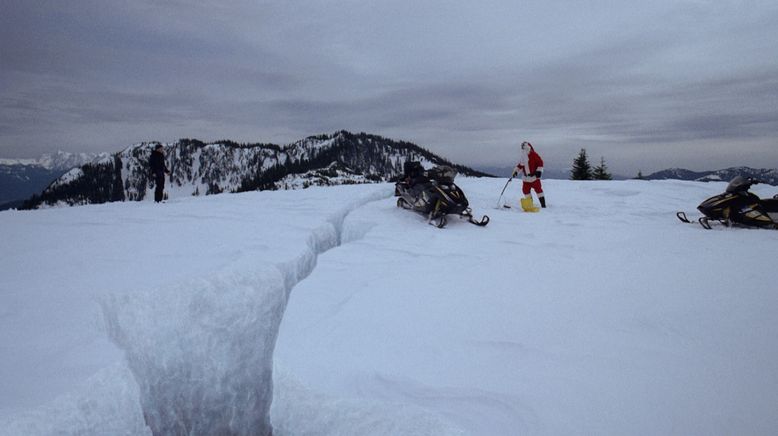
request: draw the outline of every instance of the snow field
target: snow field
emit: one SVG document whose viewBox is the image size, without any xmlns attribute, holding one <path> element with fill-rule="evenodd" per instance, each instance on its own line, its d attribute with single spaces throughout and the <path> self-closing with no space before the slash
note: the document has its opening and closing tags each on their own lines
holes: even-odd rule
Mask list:
<svg viewBox="0 0 778 436">
<path fill-rule="evenodd" d="M 175 199 L 165 204 L 127 203 L 27 212 L 0 212 L 0 351 L 0 434 L 151 434 L 142 415 L 159 431 L 262 433 L 271 419 L 274 435 L 772 434 L 778 425 L 772 406 L 778 403 L 776 297 L 773 261 L 778 232 L 720 228 L 710 231 L 675 220 L 675 210 L 691 212 L 702 199 L 722 191 L 725 184 L 664 181 L 583 182 L 543 180 L 550 207 L 534 215 L 518 212 L 519 184 L 514 181 L 505 193 L 514 209 L 494 208 L 505 179 L 458 179 L 477 216 L 488 214 L 493 220 L 483 229 L 453 218 L 444 230 L 428 226 L 420 215 L 396 208 L 391 185 L 369 185 Z M 771 197 L 773 188 L 758 186 L 757 193 Z"/>
<path fill-rule="evenodd" d="M 483 229 L 453 219 L 444 231 L 423 224 L 423 218 L 386 202 L 372 203 L 350 215 L 345 226 L 372 227 L 364 238 L 323 255 L 314 274 L 294 291 L 283 322 L 275 357 L 313 389 L 346 398 L 379 399 L 431 410 L 470 434 L 770 434 L 778 425 L 772 405 L 778 403 L 778 371 L 774 370 L 777 297 L 771 285 L 778 276 L 772 266 L 777 233 L 762 230 L 722 229 L 711 231 L 676 221 L 675 210 L 692 210 L 701 200 L 724 189 L 724 184 L 631 181 L 578 183 L 552 180 L 544 181 L 550 207 L 534 215 L 517 211 L 520 183 L 508 188 L 514 209 L 494 209 L 504 180 L 458 180 L 473 205 L 475 215 L 489 214 L 493 221 Z"/>
</svg>

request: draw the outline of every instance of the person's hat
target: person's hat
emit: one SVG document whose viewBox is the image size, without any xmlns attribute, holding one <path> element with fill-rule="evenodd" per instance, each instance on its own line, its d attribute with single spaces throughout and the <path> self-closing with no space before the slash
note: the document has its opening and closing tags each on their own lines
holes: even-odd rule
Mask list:
<svg viewBox="0 0 778 436">
<path fill-rule="evenodd" d="M 155 150 L 163 149 L 164 148 L 162 144 L 158 144 L 154 147 L 154 151 Z"/>
</svg>

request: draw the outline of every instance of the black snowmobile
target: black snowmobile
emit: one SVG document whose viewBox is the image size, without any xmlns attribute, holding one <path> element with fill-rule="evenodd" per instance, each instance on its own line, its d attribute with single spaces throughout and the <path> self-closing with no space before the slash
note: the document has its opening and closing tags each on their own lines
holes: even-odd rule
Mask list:
<svg viewBox="0 0 778 436">
<path fill-rule="evenodd" d="M 778 194 L 770 199 L 762 199 L 749 191 L 751 186 L 761 182 L 754 179 L 737 176 L 728 185 L 725 192 L 707 199 L 700 204 L 697 209 L 705 216 L 699 218 L 698 222 L 706 229 L 711 229 L 711 221 L 718 222 L 726 226 L 731 225 L 772 229 L 778 229 Z M 687 223 L 691 222 L 684 212 L 677 212 L 677 217 L 682 221 Z"/>
<path fill-rule="evenodd" d="M 397 201 L 397 206 L 406 209 L 413 210 L 427 217 L 428 223 L 442 229 L 447 223 L 447 215 L 456 214 L 474 224 L 480 226 L 488 225 L 489 217 L 485 216 L 479 221 L 474 218 L 468 202 L 462 190 L 453 182 L 457 173 L 453 168 L 446 166 L 438 166 L 425 171 L 420 162 L 409 162 L 404 163 L 404 174 L 395 186 L 395 196 L 399 197 Z"/>
</svg>

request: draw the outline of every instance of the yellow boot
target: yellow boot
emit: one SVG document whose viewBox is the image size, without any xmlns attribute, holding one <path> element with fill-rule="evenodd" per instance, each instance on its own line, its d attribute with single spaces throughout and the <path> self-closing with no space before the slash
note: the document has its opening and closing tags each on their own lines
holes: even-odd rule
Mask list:
<svg viewBox="0 0 778 436">
<path fill-rule="evenodd" d="M 522 209 L 526 212 L 538 212 L 539 208 L 538 207 L 534 205 L 533 200 L 531 196 L 528 196 L 521 199 L 520 202 Z"/>
</svg>

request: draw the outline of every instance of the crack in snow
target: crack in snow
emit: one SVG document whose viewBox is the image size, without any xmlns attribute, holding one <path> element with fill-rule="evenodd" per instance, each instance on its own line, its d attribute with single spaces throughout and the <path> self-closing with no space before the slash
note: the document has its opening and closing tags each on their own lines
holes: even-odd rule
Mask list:
<svg viewBox="0 0 778 436">
<path fill-rule="evenodd" d="M 190 280 L 163 288 L 111 296 L 101 303 L 110 339 L 124 352 L 128 366 L 139 387 L 143 418 L 153 434 L 271 435 L 272 429 L 269 413 L 273 395 L 272 373 L 274 348 L 288 299 L 294 287 L 313 272 L 319 255 L 343 243 L 343 222 L 351 212 L 371 202 L 391 196 L 388 188 L 377 190 L 352 202 L 327 219 L 326 223 L 313 230 L 302 253 L 290 260 L 273 265 L 261 265 L 248 269 L 238 266 L 210 277 Z"/>
</svg>

